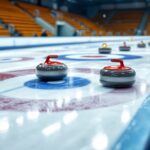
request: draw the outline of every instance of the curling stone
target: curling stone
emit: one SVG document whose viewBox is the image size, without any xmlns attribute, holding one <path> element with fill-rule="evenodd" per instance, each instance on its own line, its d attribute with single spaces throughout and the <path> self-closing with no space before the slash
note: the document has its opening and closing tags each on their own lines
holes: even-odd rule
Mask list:
<svg viewBox="0 0 150 150">
<path fill-rule="evenodd" d="M 39 80 L 44 81 L 52 81 L 63 80 L 67 75 L 67 70 L 68 70 L 67 66 L 63 63 L 55 61 L 52 61 L 49 59 L 54 58 L 58 58 L 58 56 L 56 55 L 49 55 L 48 57 L 47 55 L 46 61 L 43 63 L 39 64 L 36 68 L 36 74 L 39 79 Z"/>
<path fill-rule="evenodd" d="M 145 48 L 146 46 L 146 44 L 142 41 L 136 45 L 138 46 L 136 47 L 141 48 Z"/>
<path fill-rule="evenodd" d="M 130 51 L 131 49 L 131 47 L 126 45 L 126 42 L 124 42 L 122 47 L 121 45 L 119 48 L 120 51 Z"/>
<path fill-rule="evenodd" d="M 115 62 L 117 62 L 121 64 L 118 66 L 107 66 L 100 70 L 100 81 L 103 85 L 103 86 L 107 87 L 118 88 L 125 88 L 130 87 L 134 84 L 135 80 L 135 76 L 136 74 L 135 70 L 132 69 L 132 68 L 124 66 L 123 60 L 119 59 L 113 59 L 110 61 Z"/>
<path fill-rule="evenodd" d="M 108 44 L 104 43 L 103 43 L 101 47 L 99 49 L 99 53 L 102 54 L 110 54 L 111 52 L 111 48 L 106 45 Z"/>
</svg>

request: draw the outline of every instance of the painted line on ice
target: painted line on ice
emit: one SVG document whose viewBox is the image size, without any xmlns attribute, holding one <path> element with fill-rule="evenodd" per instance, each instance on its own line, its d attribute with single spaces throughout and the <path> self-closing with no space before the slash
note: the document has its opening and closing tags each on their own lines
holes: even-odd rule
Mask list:
<svg viewBox="0 0 150 150">
<path fill-rule="evenodd" d="M 0 50 L 11 50 L 18 49 L 33 48 L 43 47 L 56 46 L 71 45 L 86 44 L 98 43 L 113 42 L 119 42 L 124 41 L 123 39 L 119 39 L 117 40 L 106 40 L 92 41 L 89 40 L 80 42 L 70 42 L 56 43 L 42 44 L 25 45 L 11 46 L 2 46 L 1 45 Z M 147 40 L 147 38 L 143 38 L 141 39 L 136 39 L 135 41 Z M 124 40 L 127 41 L 131 41 L 128 39 Z"/>
</svg>

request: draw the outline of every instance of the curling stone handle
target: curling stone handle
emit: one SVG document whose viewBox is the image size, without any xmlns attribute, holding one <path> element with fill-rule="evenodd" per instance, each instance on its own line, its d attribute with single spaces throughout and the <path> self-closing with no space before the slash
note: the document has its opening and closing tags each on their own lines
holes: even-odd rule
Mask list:
<svg viewBox="0 0 150 150">
<path fill-rule="evenodd" d="M 126 48 L 126 42 L 123 43 Z"/>
<path fill-rule="evenodd" d="M 46 64 L 50 63 L 52 61 L 49 59 L 54 58 L 58 58 L 58 55 L 48 55 L 45 61 Z"/>
<path fill-rule="evenodd" d="M 124 64 L 123 60 L 119 59 L 113 59 L 110 61 L 115 62 L 121 63 L 120 64 L 119 68 L 120 67 L 121 68 L 125 67 Z"/>
</svg>

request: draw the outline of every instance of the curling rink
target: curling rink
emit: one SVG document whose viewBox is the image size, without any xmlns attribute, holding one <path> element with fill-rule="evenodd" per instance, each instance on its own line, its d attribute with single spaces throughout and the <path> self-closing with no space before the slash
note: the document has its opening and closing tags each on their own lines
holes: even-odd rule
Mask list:
<svg viewBox="0 0 150 150">
<path fill-rule="evenodd" d="M 118 150 L 139 150 L 144 149 L 150 130 L 149 118 L 150 110 L 150 47 L 147 42 L 150 42 L 150 37 L 87 37 L 85 38 L 1 38 L 0 55 L 0 150 L 29 150 L 33 149 L 38 150 L 107 150 L 111 149 Z M 136 73 L 136 81 L 132 88 L 118 89 L 103 87 L 99 80 L 100 76 L 99 71 L 104 67 L 110 65 L 119 65 L 110 61 L 113 58 L 119 58 L 124 60 L 125 65 L 135 69 Z M 67 79 L 57 82 L 39 82 L 35 74 L 35 69 L 37 65 L 44 62 L 46 57 L 51 54 L 58 55 L 58 58 L 53 60 L 65 63 L 69 67 Z M 111 54 L 99 54 L 98 49 L 103 42 L 113 49 Z M 131 51 L 127 52 L 120 52 L 118 47 L 122 45 L 124 41 L 131 47 Z M 137 44 L 143 40 L 146 44 L 146 48 L 138 48 Z"/>
</svg>

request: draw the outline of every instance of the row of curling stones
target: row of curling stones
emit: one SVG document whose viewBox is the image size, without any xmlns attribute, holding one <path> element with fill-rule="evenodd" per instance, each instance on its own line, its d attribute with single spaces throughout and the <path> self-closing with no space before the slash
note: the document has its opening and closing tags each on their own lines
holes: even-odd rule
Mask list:
<svg viewBox="0 0 150 150">
<path fill-rule="evenodd" d="M 110 54 L 112 52 L 112 48 L 111 48 L 105 43 L 102 44 L 102 45 L 98 50 L 100 54 Z M 127 42 L 124 42 L 122 46 L 119 46 L 119 50 L 122 51 L 130 51 L 131 49 L 132 48 L 125 43 Z M 141 48 L 146 48 L 146 44 L 142 41 L 136 45 L 138 46 L 136 47 Z M 150 46 L 150 43 L 149 44 Z"/>
<path fill-rule="evenodd" d="M 103 43 L 101 47 L 99 49 L 99 53 L 102 54 L 110 54 L 112 50 L 110 47 L 107 47 L 109 46 L 105 43 Z M 131 47 L 129 46 L 127 46 L 126 42 L 124 42 L 122 47 L 121 45 L 119 48 L 120 51 L 130 51 L 131 49 Z"/>
<path fill-rule="evenodd" d="M 119 48 L 120 51 L 130 51 L 131 49 L 131 47 L 129 46 L 127 46 L 126 42 L 124 42 L 122 47 L 121 45 Z M 138 43 L 137 46 L 139 48 L 146 48 L 146 44 L 142 41 Z"/>
<path fill-rule="evenodd" d="M 131 87 L 134 83 L 135 81 L 135 77 L 136 73 L 135 72 L 132 68 L 124 66 L 123 60 L 117 59 L 113 59 L 110 61 L 114 62 L 118 62 L 121 64 L 118 66 L 107 66 L 100 70 L 100 82 L 101 82 L 103 86 L 117 88 Z M 45 62 L 40 64 L 36 67 L 36 74 L 39 80 L 42 81 L 46 82 L 50 81 L 54 81 L 63 80 L 66 76 L 67 78 L 68 68 L 64 63 L 63 63 L 56 61 L 52 61 L 49 59 L 54 58 L 58 58 L 58 56 L 56 55 L 48 55 Z"/>
<path fill-rule="evenodd" d="M 131 47 L 129 46 L 127 46 L 126 42 L 124 42 L 122 47 L 121 45 L 119 48 L 120 51 L 130 51 L 131 49 Z M 137 46 L 139 48 L 146 48 L 146 44 L 142 41 L 138 43 Z"/>
</svg>

